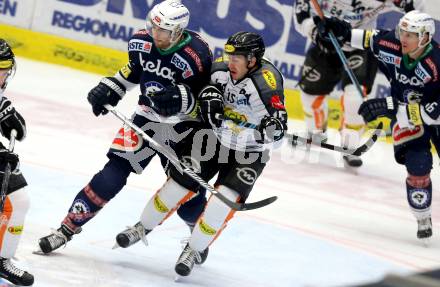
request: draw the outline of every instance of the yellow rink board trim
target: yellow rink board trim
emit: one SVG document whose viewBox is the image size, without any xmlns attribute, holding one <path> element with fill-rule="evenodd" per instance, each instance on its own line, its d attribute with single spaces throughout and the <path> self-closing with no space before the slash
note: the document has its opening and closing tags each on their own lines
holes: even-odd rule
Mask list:
<svg viewBox="0 0 440 287">
<path fill-rule="evenodd" d="M 126 52 L 119 51 L 112 49 L 63 38 L 48 34 L 36 32 L 7 25 L 0 24 L 0 36 L 8 41 L 12 47 L 15 54 L 21 56 L 35 60 L 64 65 L 81 70 L 106 75 L 112 75 L 121 67 L 126 64 L 128 60 L 128 56 Z"/>
</svg>

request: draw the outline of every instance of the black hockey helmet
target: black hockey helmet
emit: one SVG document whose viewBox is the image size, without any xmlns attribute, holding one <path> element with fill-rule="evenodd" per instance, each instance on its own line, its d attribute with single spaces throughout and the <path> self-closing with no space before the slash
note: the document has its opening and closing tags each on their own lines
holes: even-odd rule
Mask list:
<svg viewBox="0 0 440 287">
<path fill-rule="evenodd" d="M 251 32 L 246 32 L 242 31 L 236 33 L 229 37 L 225 45 L 225 53 L 230 54 L 243 55 L 247 56 L 248 60 L 252 57 L 256 57 L 257 61 L 261 61 L 265 51 L 265 45 L 262 37 L 258 34 Z"/>
<path fill-rule="evenodd" d="M 7 42 L 4 39 L 0 39 L 0 69 L 11 69 L 15 64 L 15 58 L 11 48 Z"/>
</svg>

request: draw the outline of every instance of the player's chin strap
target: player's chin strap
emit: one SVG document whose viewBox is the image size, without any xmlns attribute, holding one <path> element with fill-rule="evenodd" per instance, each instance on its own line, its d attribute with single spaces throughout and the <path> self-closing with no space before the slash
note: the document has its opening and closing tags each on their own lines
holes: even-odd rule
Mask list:
<svg viewBox="0 0 440 287">
<path fill-rule="evenodd" d="M 11 166 L 9 162 L 7 162 L 5 168 L 3 176 L 3 179 L 0 192 L 0 212 L 3 212 L 7 191 L 9 183 L 9 179 L 11 174 Z M 15 144 L 15 138 L 17 134 L 17 130 L 13 129 L 10 134 L 10 139 L 8 152 L 13 152 Z"/>
<path fill-rule="evenodd" d="M 133 123 L 126 117 L 122 113 L 118 112 L 115 108 L 110 105 L 103 106 L 132 129 L 145 140 L 149 142 L 151 147 L 159 153 L 168 158 L 168 159 L 179 171 L 183 172 L 189 176 L 194 180 L 202 187 L 209 191 L 232 209 L 239 211 L 251 210 L 263 207 L 274 202 L 277 198 L 276 196 L 270 197 L 263 200 L 251 203 L 240 203 L 231 201 L 226 197 L 215 189 L 205 181 L 196 174 L 193 170 L 189 168 L 179 161 L 177 157 L 162 146 L 152 138 L 146 134 L 143 130 Z"/>
<path fill-rule="evenodd" d="M 360 85 L 357 79 L 349 65 L 348 61 L 334 34 L 330 30 L 329 35 L 330 39 L 342 63 L 344 68 L 353 84 L 356 88 L 361 98 L 364 98 L 364 93 L 363 93 Z M 322 21 L 326 21 L 323 13 L 317 0 L 311 0 L 313 6 L 317 14 L 318 14 Z"/>
<path fill-rule="evenodd" d="M 360 156 L 369 150 L 374 144 L 376 142 L 382 131 L 383 124 L 381 121 L 377 126 L 372 136 L 362 145 L 355 149 L 349 149 L 345 147 L 339 146 L 334 145 L 323 142 L 317 142 L 310 138 L 306 138 L 293 134 L 287 134 L 288 138 L 293 142 L 298 141 L 302 142 L 304 144 L 311 144 L 323 148 L 351 155 Z M 240 126 L 247 128 L 255 129 L 259 130 L 259 125 L 227 117 L 226 115 L 216 114 L 215 117 L 221 120 L 227 120 L 231 121 Z"/>
</svg>

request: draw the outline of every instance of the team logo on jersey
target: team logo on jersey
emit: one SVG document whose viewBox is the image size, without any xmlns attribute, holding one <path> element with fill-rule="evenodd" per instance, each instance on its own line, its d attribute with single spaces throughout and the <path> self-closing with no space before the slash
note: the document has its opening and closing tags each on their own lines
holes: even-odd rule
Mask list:
<svg viewBox="0 0 440 287">
<path fill-rule="evenodd" d="M 194 73 L 191 67 L 187 61 L 178 54 L 175 53 L 172 58 L 171 61 L 172 65 L 173 64 L 179 69 L 183 71 L 182 76 L 185 79 L 194 75 Z"/>
<path fill-rule="evenodd" d="M 306 80 L 310 82 L 316 82 L 320 80 L 321 78 L 321 74 L 316 70 L 309 66 L 303 66 L 303 69 L 302 76 L 305 77 Z"/>
<path fill-rule="evenodd" d="M 209 236 L 215 235 L 216 234 L 216 230 L 210 226 L 201 218 L 199 222 L 199 228 L 201 232 Z"/>
<path fill-rule="evenodd" d="M 167 67 L 162 67 L 162 61 L 158 58 L 157 62 L 149 61 L 145 61 L 143 58 L 142 53 L 139 53 L 140 63 L 144 71 L 145 71 L 156 74 L 157 76 L 170 80 L 174 85 L 175 81 L 174 77 L 175 75 L 175 71 Z"/>
<path fill-rule="evenodd" d="M 131 39 L 128 45 L 128 51 L 134 51 L 150 53 L 152 48 L 152 44 L 151 42 L 135 39 Z"/>
<path fill-rule="evenodd" d="M 190 46 L 186 46 L 184 49 L 184 50 L 195 62 L 199 71 L 199 72 L 203 72 L 204 69 L 203 68 L 202 62 L 199 56 Z"/>
<path fill-rule="evenodd" d="M 408 191 L 410 192 L 409 196 L 410 200 L 412 206 L 418 209 L 422 209 L 428 207 L 430 203 L 430 198 L 429 193 L 427 189 L 415 189 Z"/>
<path fill-rule="evenodd" d="M 385 51 L 380 51 L 379 54 L 379 59 L 383 62 L 389 64 L 396 65 L 394 66 L 400 67 L 401 61 L 402 60 L 401 57 L 396 56 L 390 53 L 384 52 Z"/>
<path fill-rule="evenodd" d="M 23 225 L 19 225 L 21 226 L 11 226 L 7 228 L 8 232 L 14 235 L 20 235 L 22 233 L 23 229 Z"/>
<path fill-rule="evenodd" d="M 410 78 L 407 76 L 396 71 L 396 80 L 403 84 L 408 84 L 412 86 L 416 86 L 423 87 L 424 85 L 423 81 L 421 81 L 418 77 L 414 76 Z"/>
<path fill-rule="evenodd" d="M 348 58 L 349 65 L 351 69 L 356 69 L 360 67 L 364 62 L 364 60 L 362 56 L 358 55 L 354 55 Z"/>
<path fill-rule="evenodd" d="M 270 71 L 266 69 L 263 69 L 262 71 L 263 77 L 270 88 L 274 90 L 278 87 L 277 86 L 275 75 Z"/>
<path fill-rule="evenodd" d="M 407 103 L 418 103 L 421 101 L 423 94 L 420 93 L 416 91 L 412 90 L 404 90 L 403 95 L 404 101 Z"/>
<path fill-rule="evenodd" d="M 251 168 L 247 167 L 243 167 L 245 168 L 236 168 L 237 174 L 238 179 L 244 183 L 248 185 L 253 185 L 255 182 L 257 178 L 257 174 L 255 170 Z"/>
<path fill-rule="evenodd" d="M 161 213 L 168 213 L 169 211 L 169 210 L 164 202 L 160 199 L 158 195 L 156 194 L 154 197 L 154 206 L 157 211 Z"/>
<path fill-rule="evenodd" d="M 425 61 L 428 66 L 429 66 L 433 73 L 434 77 L 434 81 L 438 81 L 439 77 L 439 74 L 437 68 L 435 64 L 431 58 L 427 58 Z"/>
<path fill-rule="evenodd" d="M 160 83 L 155 81 L 151 81 L 144 84 L 145 88 L 145 92 L 144 94 L 146 95 L 163 90 L 166 88 Z"/>
<path fill-rule="evenodd" d="M 432 79 L 429 73 L 423 67 L 419 62 L 418 64 L 414 71 L 417 76 L 426 84 L 427 83 Z"/>
</svg>

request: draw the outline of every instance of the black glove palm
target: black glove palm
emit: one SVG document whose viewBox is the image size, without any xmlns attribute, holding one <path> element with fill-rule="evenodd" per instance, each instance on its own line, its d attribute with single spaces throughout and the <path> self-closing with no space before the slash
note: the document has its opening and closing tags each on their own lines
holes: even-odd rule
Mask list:
<svg viewBox="0 0 440 287">
<path fill-rule="evenodd" d="M 325 51 L 335 51 L 330 39 L 330 32 L 332 32 L 340 46 L 351 40 L 351 25 L 347 22 L 339 19 L 335 17 L 327 17 L 323 20 L 318 16 L 314 16 L 313 20 L 316 26 L 316 28 L 314 32 L 314 36 L 312 34 L 312 38 L 314 37 L 314 42 L 318 45 Z"/>
<path fill-rule="evenodd" d="M 361 115 L 366 123 L 370 122 L 381 116 L 386 116 L 391 117 L 396 115 L 398 107 L 398 103 L 397 100 L 391 97 L 385 97 L 387 98 L 374 99 L 370 99 L 362 103 L 358 110 L 358 114 Z"/>
<path fill-rule="evenodd" d="M 222 120 L 215 117 L 217 114 L 224 115 L 224 107 L 223 96 L 220 91 L 216 87 L 212 86 L 208 86 L 200 93 L 199 100 L 199 104 L 200 114 L 203 121 L 213 127 L 220 127 L 222 124 Z"/>
<path fill-rule="evenodd" d="M 24 118 L 19 114 L 11 104 L 11 103 L 7 98 L 3 97 L 0 101 L 0 130 L 1 134 L 5 136 L 6 138 L 10 139 L 11 132 L 13 129 L 17 131 L 16 139 L 20 141 L 25 138 L 26 134 L 26 126 Z"/>
<path fill-rule="evenodd" d="M 112 106 L 116 106 L 121 99 L 125 94 L 126 90 L 125 86 L 121 83 L 114 77 L 104 77 L 100 82 L 100 83 L 89 92 L 87 97 L 88 101 L 92 106 L 93 112 L 96 116 L 108 114 L 108 110 L 103 106 L 109 104 Z"/>
</svg>

